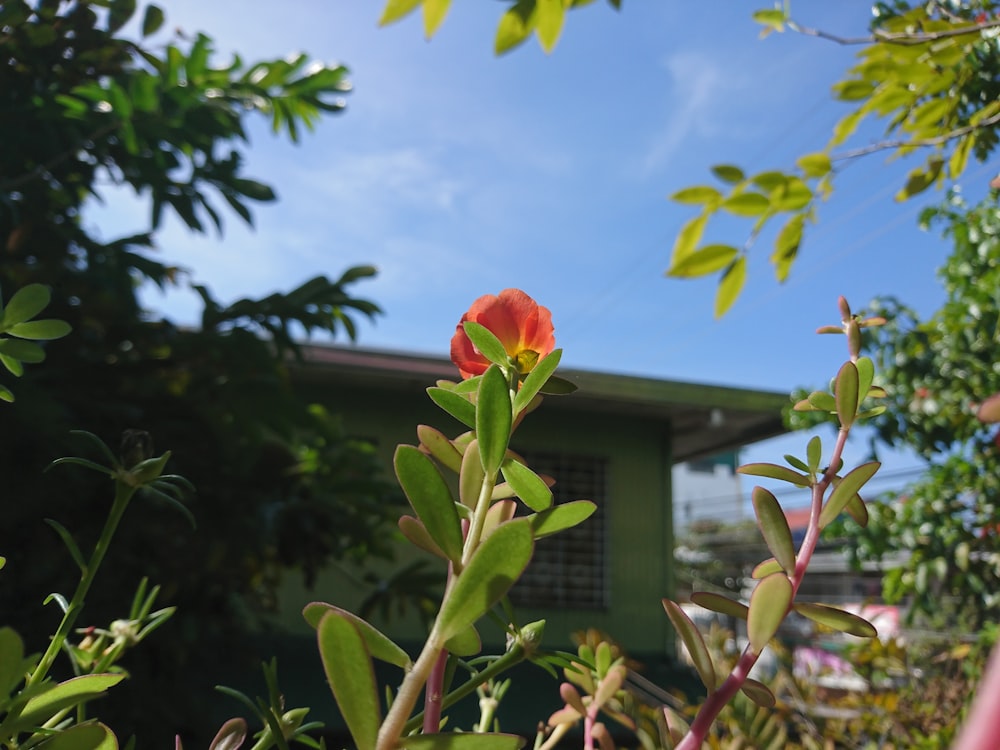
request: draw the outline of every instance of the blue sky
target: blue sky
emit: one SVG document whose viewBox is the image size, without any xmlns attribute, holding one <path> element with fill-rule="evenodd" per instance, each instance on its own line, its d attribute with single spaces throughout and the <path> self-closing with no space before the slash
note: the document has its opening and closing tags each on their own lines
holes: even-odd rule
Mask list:
<svg viewBox="0 0 1000 750">
<path fill-rule="evenodd" d="M 475 297 L 511 286 L 521 287 L 551 309 L 565 364 L 579 368 L 782 391 L 824 384 L 845 358 L 842 338 L 815 336 L 815 327 L 837 321 L 836 297 L 842 293 L 859 309 L 877 294 L 892 293 L 927 313 L 943 298 L 933 274 L 949 249 L 943 241 L 916 228 L 916 214 L 941 194 L 898 205 L 893 199 L 908 166 L 876 155 L 845 167 L 786 284 L 774 281 L 766 242 L 753 251 L 746 291 L 724 319 L 712 319 L 715 279 L 681 281 L 664 278 L 674 236 L 692 210 L 666 200 L 678 188 L 709 181 L 711 164 L 734 162 L 752 171 L 789 167 L 797 155 L 822 148 L 844 106 L 830 101 L 830 86 L 850 63 L 856 50 L 788 33 L 762 39 L 750 15 L 765 2 L 626 2 L 620 13 L 601 2 L 569 14 L 563 39 L 550 57 L 534 41 L 499 59 L 492 55 L 493 34 L 502 3 L 457 3 L 434 40 L 426 42 L 418 15 L 385 29 L 376 27 L 381 3 L 370 0 L 297 0 L 277 7 L 261 0 L 163 0 L 169 27 L 212 35 L 222 61 L 238 50 L 247 61 L 297 51 L 348 65 L 354 86 L 345 113 L 325 120 L 296 147 L 272 136 L 264 120 L 252 124 L 249 173 L 275 186 L 280 202 L 257 208 L 254 231 L 228 220 L 224 237 L 193 237 L 172 220 L 157 239 L 163 257 L 188 268 L 223 301 L 288 289 L 319 272 L 336 278 L 349 264 L 374 263 L 380 275 L 353 290 L 379 303 L 387 313 L 374 324 L 360 325 L 359 345 L 444 354 L 457 319 Z M 792 5 L 802 23 L 849 35 L 865 32 L 870 2 L 801 0 Z M 146 207 L 126 195 L 113 195 L 88 218 L 108 238 L 140 228 Z M 198 304 L 194 294 L 183 289 L 165 296 L 152 289 L 144 301 L 181 323 L 194 323 Z M 742 243 L 747 226 L 726 223 L 708 231 L 707 240 Z M 804 443 L 804 437 L 748 451 L 755 461 Z M 966 179 L 985 184 L 993 174 L 976 164 Z M 879 136 L 872 128 L 859 134 L 858 146 Z M 897 457 L 886 468 L 891 471 L 912 463 Z"/>
</svg>

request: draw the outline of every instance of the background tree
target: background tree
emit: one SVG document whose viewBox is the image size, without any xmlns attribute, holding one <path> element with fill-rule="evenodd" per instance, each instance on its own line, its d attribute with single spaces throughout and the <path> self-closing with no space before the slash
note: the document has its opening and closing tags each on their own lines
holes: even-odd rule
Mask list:
<svg viewBox="0 0 1000 750">
<path fill-rule="evenodd" d="M 316 330 L 355 337 L 355 318 L 376 316 L 378 306 L 351 293 L 355 284 L 375 272 L 369 267 L 350 268 L 336 281 L 317 276 L 290 292 L 223 305 L 186 273 L 158 256 L 153 236 L 169 211 L 195 233 L 223 228 L 223 206 L 250 223 L 250 204 L 275 200 L 274 190 L 244 174 L 247 117 L 270 117 L 274 130 L 295 140 L 323 116 L 341 111 L 349 87 L 346 68 L 312 63 L 304 55 L 246 65 L 238 58 L 218 66 L 209 36 L 179 37 L 157 46 L 129 39 L 123 29 L 130 21 L 146 38 L 164 25 L 164 12 L 150 4 L 138 20 L 135 0 L 10 2 L 0 8 L 0 286 L 8 294 L 35 281 L 50 286 L 54 298 L 45 315 L 69 321 L 74 333 L 49 345 L 47 365 L 24 373 L 0 434 L 0 470 L 5 480 L 5 522 L 0 531 L 0 548 L 9 561 L 0 588 L 0 612 L 36 649 L 58 614 L 42 609 L 39 592 L 69 590 L 74 566 L 44 518 L 54 518 L 86 542 L 96 534 L 108 488 L 99 480 L 60 468 L 58 478 L 38 479 L 49 460 L 86 449 L 68 431 L 84 428 L 112 442 L 127 429 L 148 430 L 159 449 L 173 448 L 172 470 L 187 476 L 198 489 L 187 505 L 197 530 L 176 509 L 151 501 L 130 515 L 110 555 L 101 591 L 87 602 L 92 625 L 103 625 L 124 613 L 142 574 L 164 587 L 161 601 L 179 605 L 181 614 L 141 657 L 150 663 L 135 672 L 155 678 L 156 701 L 131 690 L 143 711 L 121 707 L 119 718 L 141 716 L 145 723 L 143 740 L 163 744 L 177 731 L 194 730 L 219 673 L 198 678 L 189 671 L 242 656 L 233 639 L 253 622 L 252 614 L 273 604 L 277 581 L 283 570 L 300 570 L 308 582 L 329 559 L 363 559 L 388 552 L 383 526 L 388 495 L 370 446 L 344 435 L 335 417 L 305 403 L 291 388 L 286 363 L 297 351 L 293 338 Z M 148 230 L 108 241 L 84 222 L 87 207 L 108 184 L 132 189 L 149 202 Z M 147 284 L 192 284 L 205 303 L 201 329 L 187 332 L 141 306 L 137 290 Z M 22 375 L 17 362 L 0 354 L 9 376 Z M 125 737 L 137 724 L 126 721 L 118 727 Z"/>
</svg>

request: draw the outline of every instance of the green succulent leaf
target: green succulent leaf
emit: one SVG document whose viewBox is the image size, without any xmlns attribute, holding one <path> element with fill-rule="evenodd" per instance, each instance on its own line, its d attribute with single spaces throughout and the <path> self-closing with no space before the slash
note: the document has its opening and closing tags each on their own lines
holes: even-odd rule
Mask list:
<svg viewBox="0 0 1000 750">
<path fill-rule="evenodd" d="M 405 750 L 519 750 L 527 741 L 522 737 L 513 734 L 465 732 L 467 733 L 436 733 L 411 735 L 400 738 L 397 745 Z"/>
<path fill-rule="evenodd" d="M 512 425 L 512 403 L 507 380 L 499 366 L 493 364 L 483 375 L 478 394 L 475 426 L 480 456 L 484 470 L 488 476 L 495 476 L 501 465 L 506 453 Z"/>
<path fill-rule="evenodd" d="M 748 616 L 748 607 L 744 604 L 722 595 L 710 592 L 695 592 L 690 596 L 692 603 L 715 612 L 740 619 L 746 620 Z"/>
<path fill-rule="evenodd" d="M 807 459 L 810 472 L 817 473 L 821 467 L 822 459 L 822 442 L 820 436 L 813 436 L 809 441 L 807 445 Z"/>
<path fill-rule="evenodd" d="M 328 613 L 332 612 L 352 623 L 362 639 L 367 650 L 371 657 L 407 670 L 411 665 L 411 660 L 407 653 L 387 636 L 366 621 L 354 614 L 333 605 L 322 602 L 311 602 L 305 606 L 302 613 L 305 620 L 312 628 L 317 629 L 323 619 Z"/>
<path fill-rule="evenodd" d="M 425 425 L 418 425 L 416 431 L 421 446 L 444 466 L 456 473 L 460 472 L 462 461 L 462 455 L 455 446 L 444 434 L 432 427 Z"/>
<path fill-rule="evenodd" d="M 398 522 L 398 527 L 405 538 L 417 547 L 436 556 L 448 561 L 448 557 L 445 554 L 430 536 L 422 522 L 412 516 L 406 515 L 402 515 Z"/>
<path fill-rule="evenodd" d="M 503 462 L 501 470 L 504 478 L 524 504 L 537 513 L 551 508 L 553 496 L 551 491 L 544 481 L 533 470 L 514 459 L 508 459 Z"/>
<path fill-rule="evenodd" d="M 37 344 L 27 340 L 4 338 L 0 338 L 0 353 L 6 356 L 20 361 L 26 363 L 33 364 L 42 362 L 45 358 L 45 351 Z"/>
<path fill-rule="evenodd" d="M 836 412 L 837 406 L 836 400 L 832 394 L 822 391 L 813 391 L 807 398 L 809 403 L 818 410 L 829 412 Z"/>
<path fill-rule="evenodd" d="M 459 657 L 469 657 L 474 656 L 480 653 L 482 649 L 482 644 L 480 636 L 474 625 L 470 627 L 447 640 L 445 644 L 445 648 L 449 653 Z"/>
<path fill-rule="evenodd" d="M 459 475 L 459 497 L 462 504 L 471 510 L 476 508 L 480 492 L 482 491 L 485 475 L 478 445 L 478 440 L 474 439 L 466 448 L 461 464 Z"/>
<path fill-rule="evenodd" d="M 871 623 L 859 616 L 827 605 L 811 603 L 798 602 L 793 605 L 794 610 L 800 614 L 816 622 L 835 630 L 859 637 L 870 638 L 877 637 L 877 630 Z"/>
<path fill-rule="evenodd" d="M 782 566 L 772 557 L 757 564 L 751 572 L 751 578 L 758 580 L 762 579 L 774 573 L 783 571 Z"/>
<path fill-rule="evenodd" d="M 530 523 L 525 518 L 504 523 L 482 542 L 460 574 L 454 579 L 454 583 L 440 610 L 435 627 L 441 638 L 446 641 L 471 626 L 510 589 L 528 564 L 533 550 L 533 541 Z"/>
<path fill-rule="evenodd" d="M 64 321 L 53 319 L 44 319 L 42 320 L 34 320 L 16 324 L 10 327 L 7 332 L 11 335 L 26 339 L 39 340 L 54 340 L 65 336 L 70 333 L 72 329 L 70 325 Z"/>
<path fill-rule="evenodd" d="M 354 622 L 332 609 L 323 615 L 317 626 L 317 637 L 320 656 L 326 677 L 338 706 L 358 750 L 375 750 L 378 731 L 381 720 L 381 711 L 372 661 L 364 640 Z"/>
<path fill-rule="evenodd" d="M 700 633 L 694 623 L 678 604 L 669 599 L 663 599 L 662 604 L 674 628 L 687 650 L 697 673 L 710 694 L 716 690 L 717 684 L 717 678 L 711 656 Z"/>
<path fill-rule="evenodd" d="M 12 693 L 14 689 L 24 678 L 23 670 L 24 648 L 23 642 L 19 635 L 11 627 L 0 627 L 0 696 L 6 697 Z"/>
<path fill-rule="evenodd" d="M 767 686 L 760 682 L 751 678 L 747 678 L 740 688 L 743 693 L 752 700 L 755 704 L 764 708 L 773 708 L 776 703 L 776 699 L 772 691 Z"/>
<path fill-rule="evenodd" d="M 810 477 L 783 466 L 769 463 L 751 463 L 742 465 L 737 468 L 737 473 L 748 475 L 764 477 L 786 482 L 802 488 L 810 486 Z"/>
<path fill-rule="evenodd" d="M 751 646 L 756 653 L 760 653 L 775 634 L 787 613 L 792 600 L 793 593 L 792 584 L 784 572 L 777 572 L 769 575 L 760 580 L 751 596 L 747 624 L 748 638 Z"/>
<path fill-rule="evenodd" d="M 821 512 L 819 522 L 820 528 L 824 528 L 840 514 L 858 493 L 861 488 L 871 479 L 881 466 L 880 462 L 873 461 L 858 466 L 839 480 L 825 503 Z"/>
<path fill-rule="evenodd" d="M 837 376 L 835 386 L 835 395 L 837 414 L 842 428 L 849 428 L 853 423 L 857 415 L 859 400 L 859 372 L 853 361 L 847 361 L 842 366 Z"/>
<path fill-rule="evenodd" d="M 754 487 L 752 494 L 752 501 L 760 530 L 767 546 L 786 573 L 791 574 L 795 571 L 796 559 L 792 536 L 787 519 L 774 495 L 763 487 Z"/>
<path fill-rule="evenodd" d="M 399 445 L 394 456 L 394 466 L 399 483 L 411 505 L 433 541 L 451 560 L 457 562 L 461 560 L 463 541 L 460 521 L 450 489 L 439 471 L 430 458 L 413 446 Z"/>
<path fill-rule="evenodd" d="M 574 527 L 588 518 L 597 510 L 596 504 L 588 500 L 577 500 L 558 505 L 539 513 L 527 516 L 536 539 L 551 535 L 568 528 Z"/>
<path fill-rule="evenodd" d="M 94 722 L 72 726 L 60 732 L 56 733 L 37 747 L 46 750 L 117 750 L 118 744 L 116 737 L 108 727 L 99 722 Z"/>
<path fill-rule="evenodd" d="M 541 391 L 556 369 L 561 359 L 562 350 L 558 349 L 553 351 L 537 363 L 524 380 L 514 399 L 513 406 L 515 412 L 519 413 L 524 410 L 536 395 Z"/>
<path fill-rule="evenodd" d="M 475 428 L 476 407 L 465 397 L 458 392 L 440 387 L 429 387 L 427 392 L 433 402 L 450 415 L 465 425 L 471 428 Z"/>
</svg>

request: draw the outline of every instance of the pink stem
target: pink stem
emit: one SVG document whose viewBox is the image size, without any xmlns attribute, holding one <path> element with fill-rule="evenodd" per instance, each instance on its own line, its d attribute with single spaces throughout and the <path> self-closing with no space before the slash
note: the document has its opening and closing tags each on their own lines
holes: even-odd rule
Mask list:
<svg viewBox="0 0 1000 750">
<path fill-rule="evenodd" d="M 442 649 L 438 655 L 429 675 L 425 688 L 424 711 L 423 727 L 422 732 L 426 734 L 437 733 L 440 729 L 443 694 L 443 684 L 449 651 Z"/>
<path fill-rule="evenodd" d="M 712 725 L 719 714 L 744 684 L 760 655 L 748 643 L 730 674 L 719 687 L 706 698 L 690 727 L 689 731 L 677 746 L 675 750 L 699 750 L 709 733 Z M 798 553 L 794 572 L 790 579 L 792 586 L 792 602 L 798 591 L 818 542 L 821 531 L 819 521 L 824 496 L 834 477 L 845 446 L 849 430 L 842 428 L 839 432 L 829 468 L 812 489 L 810 516 L 806 533 Z M 958 748 L 955 750 L 980 750 L 978 745 L 967 748 Z"/>
</svg>

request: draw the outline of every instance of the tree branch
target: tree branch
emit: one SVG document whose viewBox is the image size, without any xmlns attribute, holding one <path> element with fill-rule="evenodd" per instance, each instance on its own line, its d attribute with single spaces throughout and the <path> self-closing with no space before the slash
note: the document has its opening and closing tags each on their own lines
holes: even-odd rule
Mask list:
<svg viewBox="0 0 1000 750">
<path fill-rule="evenodd" d="M 885 43 L 903 46 L 914 46 L 944 39 L 980 33 L 989 29 L 1000 28 L 1000 19 L 978 23 L 974 23 L 967 26 L 928 33 L 886 32 L 877 31 L 871 35 L 860 37 L 842 37 L 819 29 L 803 26 L 791 20 L 786 21 L 788 27 L 798 33 L 823 39 L 845 46 Z"/>
<path fill-rule="evenodd" d="M 903 140 L 883 141 L 863 147 L 831 155 L 831 160 L 842 161 L 859 157 L 884 150 L 890 150 L 905 147 L 921 148 L 939 146 L 944 144 L 951 140 L 963 137 L 975 131 L 987 128 L 1000 123 L 1000 112 L 975 124 L 962 127 L 933 138 Z"/>
</svg>

